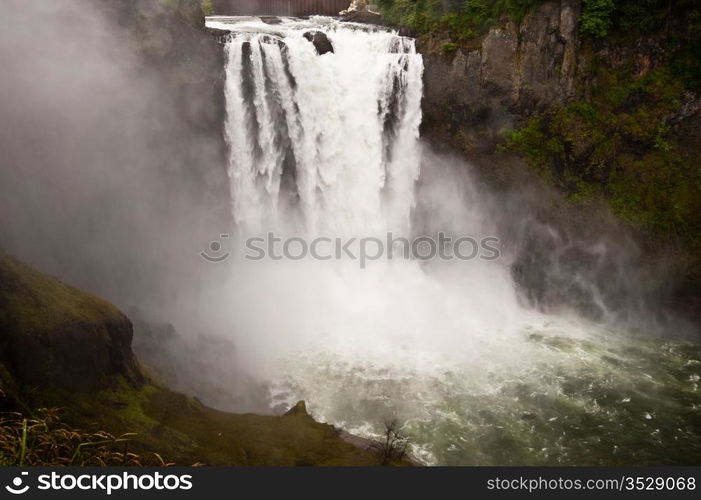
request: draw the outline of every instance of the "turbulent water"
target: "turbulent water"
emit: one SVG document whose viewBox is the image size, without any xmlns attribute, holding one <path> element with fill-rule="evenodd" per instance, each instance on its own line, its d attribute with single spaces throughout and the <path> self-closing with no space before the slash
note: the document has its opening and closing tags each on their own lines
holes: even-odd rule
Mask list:
<svg viewBox="0 0 701 500">
<path fill-rule="evenodd" d="M 385 418 L 399 417 L 417 458 L 432 464 L 508 464 L 695 463 L 701 456 L 701 349 L 694 343 L 652 337 L 590 322 L 573 315 L 546 315 L 524 305 L 510 275 L 512 261 L 507 252 L 498 260 L 445 261 L 377 260 L 363 270 L 354 261 L 270 261 L 236 264 L 231 272 L 236 285 L 213 290 L 207 302 L 220 316 L 234 316 L 239 362 L 267 384 L 273 405 L 285 406 L 304 398 L 315 417 L 371 438 L 381 432 Z M 411 40 L 391 31 L 318 18 L 269 25 L 256 18 L 208 18 L 208 26 L 231 31 L 226 40 L 226 135 L 230 149 L 229 168 L 232 209 L 239 239 L 272 231 L 282 235 L 335 236 L 415 235 L 417 207 L 425 214 L 421 224 L 433 231 L 483 236 L 499 234 L 490 216 L 488 195 L 449 164 L 426 153 L 419 139 L 423 63 Z M 309 38 L 323 31 L 334 49 L 320 56 Z"/>
</svg>

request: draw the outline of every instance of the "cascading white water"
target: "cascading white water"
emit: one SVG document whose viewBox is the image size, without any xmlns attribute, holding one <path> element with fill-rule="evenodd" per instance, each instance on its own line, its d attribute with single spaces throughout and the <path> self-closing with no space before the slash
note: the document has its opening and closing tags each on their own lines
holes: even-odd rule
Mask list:
<svg viewBox="0 0 701 500">
<path fill-rule="evenodd" d="M 218 287 L 213 286 L 196 310 L 234 340 L 238 351 L 232 364 L 265 382 L 273 405 L 306 399 L 314 417 L 371 437 L 382 431 L 382 419 L 394 414 L 405 422 L 417 455 L 430 463 L 455 464 L 563 463 L 606 463 L 613 452 L 630 461 L 651 459 L 621 441 L 624 430 L 632 443 L 641 436 L 695 446 L 695 432 L 680 431 L 677 422 L 691 409 L 692 393 L 697 390 L 698 352 L 681 344 L 635 341 L 635 352 L 627 335 L 580 319 L 544 315 L 522 305 L 511 277 L 509 255 L 498 260 L 446 261 L 381 260 L 361 270 L 355 261 L 299 261 L 235 262 Z M 231 31 L 226 42 L 226 136 L 230 147 L 229 169 L 233 213 L 241 238 L 268 232 L 300 236 L 376 236 L 386 232 L 412 235 L 412 208 L 420 207 L 431 230 L 478 237 L 497 234 L 492 220 L 494 200 L 447 159 L 427 156 L 418 139 L 423 63 L 411 40 L 384 29 L 343 23 L 327 18 L 285 19 L 271 26 L 256 18 L 209 18 L 208 26 Z M 320 56 L 309 38 L 317 31 L 325 33 L 334 49 Z M 673 404 L 663 392 L 671 383 L 687 400 Z M 581 427 L 596 429 L 583 437 Z"/>
<path fill-rule="evenodd" d="M 286 228 L 294 224 L 289 215 L 292 210 L 298 217 L 296 230 L 314 234 L 374 234 L 389 231 L 408 233 L 411 208 L 414 203 L 414 185 L 419 173 L 418 130 L 421 118 L 422 58 L 416 52 L 413 40 L 385 30 L 362 30 L 337 23 L 286 22 L 271 26 L 255 20 L 239 23 L 226 44 L 227 137 L 231 150 L 229 170 L 236 223 L 246 232 Z M 315 47 L 306 37 L 322 28 L 332 40 L 333 51 L 319 56 Z"/>
</svg>

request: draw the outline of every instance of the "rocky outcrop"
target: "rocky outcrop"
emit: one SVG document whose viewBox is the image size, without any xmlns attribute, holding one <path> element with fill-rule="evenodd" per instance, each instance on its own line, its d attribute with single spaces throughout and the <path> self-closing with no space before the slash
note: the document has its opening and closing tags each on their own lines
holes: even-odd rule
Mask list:
<svg viewBox="0 0 701 500">
<path fill-rule="evenodd" d="M 333 45 L 326 34 L 322 32 L 318 31 L 305 32 L 303 36 L 313 44 L 316 50 L 318 55 L 323 55 L 327 53 L 333 53 L 334 49 Z"/>
<path fill-rule="evenodd" d="M 0 254 L 0 361 L 17 383 L 30 386 L 57 387 L 73 391 L 89 391 L 110 387 L 120 376 L 135 384 L 143 380 L 131 350 L 132 324 L 117 308 L 105 301 L 45 275 L 7 256 Z"/>
<path fill-rule="evenodd" d="M 577 60 L 579 0 L 563 0 L 559 2 L 547 2 L 527 16 L 519 26 L 509 20 L 505 20 L 493 28 L 475 44 L 459 47 L 447 55 L 443 49 L 445 40 L 438 36 L 419 38 L 418 48 L 424 55 L 427 69 L 425 78 L 424 127 L 428 133 L 448 133 L 458 137 L 462 150 L 491 153 L 502 130 L 512 128 L 519 119 L 554 104 L 563 103 L 574 96 Z"/>
<path fill-rule="evenodd" d="M 300 400 L 291 408 L 285 413 L 285 416 L 296 416 L 309 417 L 306 407 L 305 401 Z"/>
<path fill-rule="evenodd" d="M 365 11 L 348 11 L 341 15 L 341 20 L 345 22 L 352 22 L 368 24 L 372 24 L 381 25 L 385 23 L 381 15 L 375 12 Z"/>
</svg>

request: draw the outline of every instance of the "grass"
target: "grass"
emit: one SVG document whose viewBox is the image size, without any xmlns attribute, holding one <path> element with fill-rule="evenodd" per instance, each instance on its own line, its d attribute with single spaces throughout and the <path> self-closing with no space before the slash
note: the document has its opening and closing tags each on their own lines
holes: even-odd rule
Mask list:
<svg viewBox="0 0 701 500">
<path fill-rule="evenodd" d="M 27 335 L 42 331 L 58 331 L 65 325 L 97 323 L 123 318 L 121 312 L 114 306 L 103 299 L 50 278 L 30 267 L 0 252 L 0 327 Z"/>
<path fill-rule="evenodd" d="M 0 417 L 0 466 L 54 466 L 167 465 L 158 454 L 139 455 L 129 450 L 131 435 L 114 436 L 108 432 L 100 431 L 88 433 L 75 429 L 61 421 L 60 409 L 40 409 L 35 416 L 29 417 L 20 413 L 7 413 Z"/>
</svg>

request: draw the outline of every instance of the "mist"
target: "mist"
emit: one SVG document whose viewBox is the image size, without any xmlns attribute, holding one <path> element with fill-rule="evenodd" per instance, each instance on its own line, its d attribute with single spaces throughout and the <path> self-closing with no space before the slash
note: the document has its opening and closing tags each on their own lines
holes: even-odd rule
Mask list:
<svg viewBox="0 0 701 500">
<path fill-rule="evenodd" d="M 185 92 L 135 49 L 127 28 L 119 25 L 116 7 L 113 12 L 108 5 L 89 1 L 24 2 L 12 0 L 3 4 L 0 39 L 0 60 L 3 68 L 0 109 L 3 118 L 0 146 L 3 152 L 0 174 L 0 241 L 4 250 L 33 264 L 41 270 L 107 298 L 121 306 L 164 307 L 177 303 L 184 283 L 196 288 L 203 274 L 195 270 L 197 252 L 229 217 L 216 193 L 226 178 L 222 163 L 222 137 L 205 128 L 221 116 L 209 95 L 196 86 Z M 145 16 L 157 14 L 159 2 L 138 2 Z M 201 56 L 202 47 L 191 47 L 192 54 L 178 54 L 185 60 Z"/>
</svg>

